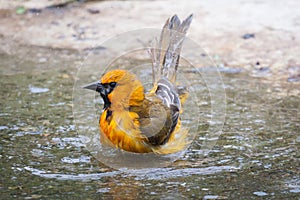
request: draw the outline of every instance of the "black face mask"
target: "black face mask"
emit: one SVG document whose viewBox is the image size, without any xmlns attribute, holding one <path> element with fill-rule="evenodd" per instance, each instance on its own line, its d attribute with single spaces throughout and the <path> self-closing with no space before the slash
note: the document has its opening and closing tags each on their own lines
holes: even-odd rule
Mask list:
<svg viewBox="0 0 300 200">
<path fill-rule="evenodd" d="M 100 94 L 103 99 L 104 103 L 104 108 L 102 109 L 108 109 L 106 108 L 110 107 L 111 103 L 108 98 L 108 94 L 110 94 L 116 86 L 118 84 L 115 82 L 105 83 L 103 84 L 99 82 L 95 82 L 90 84 L 86 86 L 83 87 L 86 89 L 94 90 L 100 93 Z"/>
</svg>

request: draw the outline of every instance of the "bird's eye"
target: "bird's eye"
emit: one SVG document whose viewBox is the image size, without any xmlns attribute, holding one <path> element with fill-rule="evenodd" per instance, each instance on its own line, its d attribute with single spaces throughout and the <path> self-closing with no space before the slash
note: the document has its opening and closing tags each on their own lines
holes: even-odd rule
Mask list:
<svg viewBox="0 0 300 200">
<path fill-rule="evenodd" d="M 116 82 L 111 82 L 109 83 L 110 87 L 114 88 L 116 86 Z"/>
</svg>

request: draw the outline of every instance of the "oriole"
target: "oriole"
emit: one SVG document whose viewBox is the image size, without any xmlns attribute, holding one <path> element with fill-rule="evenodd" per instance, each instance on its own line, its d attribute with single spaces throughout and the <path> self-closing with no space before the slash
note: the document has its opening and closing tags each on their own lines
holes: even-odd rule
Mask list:
<svg viewBox="0 0 300 200">
<path fill-rule="evenodd" d="M 168 154 L 177 152 L 183 150 L 188 143 L 187 138 L 187 130 L 180 127 L 180 114 L 182 110 L 182 105 L 187 97 L 187 90 L 176 85 L 176 75 L 180 56 L 180 52 L 184 38 L 192 20 L 192 14 L 182 22 L 176 15 L 167 20 L 163 28 L 158 44 L 158 48 L 151 48 L 150 52 L 152 59 L 153 88 L 145 94 L 143 85 L 134 74 L 126 70 L 117 69 L 107 72 L 98 82 L 87 85 L 84 88 L 97 91 L 102 97 L 104 102 L 104 106 L 99 123 L 102 142 L 109 143 L 116 147 L 127 151 L 139 153 L 147 153 L 152 152 L 160 154 Z"/>
</svg>

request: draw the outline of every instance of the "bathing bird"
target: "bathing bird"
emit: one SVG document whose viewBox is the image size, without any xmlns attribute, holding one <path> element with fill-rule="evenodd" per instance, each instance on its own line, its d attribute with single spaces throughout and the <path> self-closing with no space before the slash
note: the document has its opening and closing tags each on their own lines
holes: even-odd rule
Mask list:
<svg viewBox="0 0 300 200">
<path fill-rule="evenodd" d="M 183 111 L 183 105 L 188 96 L 188 88 L 176 84 L 176 78 L 180 57 L 180 52 L 188 29 L 191 23 L 193 15 L 191 15 L 181 22 L 177 15 L 174 15 L 165 22 L 159 40 L 156 41 L 156 46 L 149 49 L 149 53 L 152 60 L 152 76 L 153 88 L 146 92 L 143 84 L 136 75 L 127 70 L 119 69 L 113 70 L 108 72 L 101 77 L 99 81 L 86 85 L 84 88 L 96 91 L 102 97 L 104 104 L 103 110 L 99 122 L 100 134 L 101 142 L 126 151 L 140 153 L 172 154 L 184 150 L 189 143 L 187 137 L 189 131 L 181 126 L 180 116 Z"/>
</svg>

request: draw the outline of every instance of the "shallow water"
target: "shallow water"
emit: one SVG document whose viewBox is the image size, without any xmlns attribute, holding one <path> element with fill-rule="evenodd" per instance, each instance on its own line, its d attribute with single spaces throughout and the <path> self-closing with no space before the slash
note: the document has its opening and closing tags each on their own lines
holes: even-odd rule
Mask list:
<svg viewBox="0 0 300 200">
<path fill-rule="evenodd" d="M 199 134 L 196 134 L 195 140 L 183 157 L 167 167 L 161 168 L 133 170 L 114 170 L 98 162 L 84 146 L 77 134 L 72 111 L 72 98 L 74 81 L 82 58 L 77 52 L 22 47 L 19 51 L 12 55 L 2 52 L 1 57 L 1 103 L 0 123 L 1 161 L 1 199 L 97 199 L 220 199 L 300 199 L 300 165 L 299 158 L 300 128 L 300 84 L 288 82 L 279 78 L 274 81 L 274 77 L 265 76 L 253 77 L 251 73 L 238 70 L 221 70 L 225 87 L 227 104 L 226 119 L 223 131 L 208 155 L 203 156 L 201 145 L 205 138 L 204 132 L 208 130 L 208 122 L 204 122 L 210 118 L 210 99 L 198 91 L 201 97 L 201 119 L 203 123 L 199 125 Z"/>
</svg>

